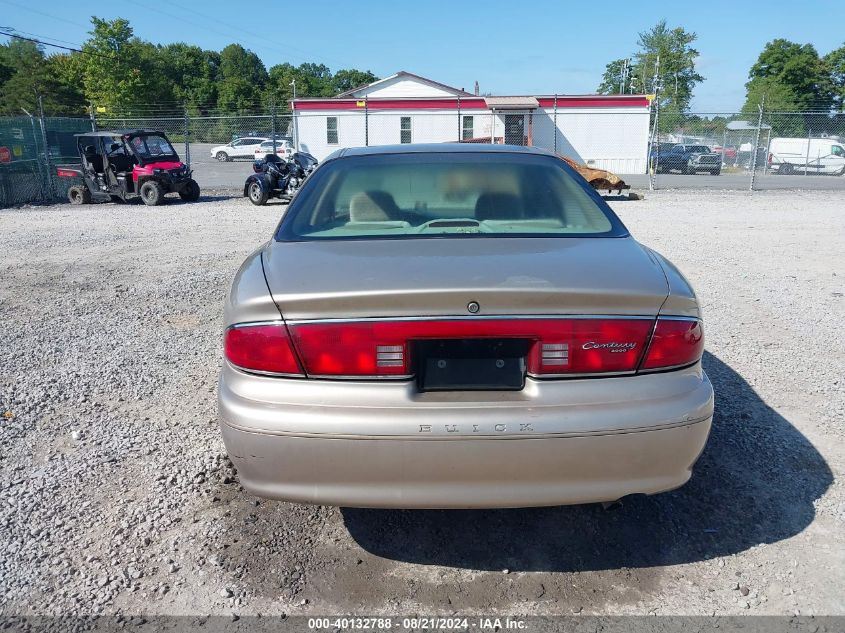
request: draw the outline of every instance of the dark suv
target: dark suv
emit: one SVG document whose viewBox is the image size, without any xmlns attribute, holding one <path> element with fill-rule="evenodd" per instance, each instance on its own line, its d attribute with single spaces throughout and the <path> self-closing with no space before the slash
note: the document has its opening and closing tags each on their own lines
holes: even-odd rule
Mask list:
<svg viewBox="0 0 845 633">
<path fill-rule="evenodd" d="M 656 173 L 664 173 L 675 170 L 685 174 L 694 174 L 698 172 L 706 171 L 713 175 L 720 175 L 722 164 L 721 155 L 713 152 L 707 146 L 699 145 L 676 144 L 664 152 L 664 148 L 660 146 L 660 153 L 656 161 Z"/>
</svg>

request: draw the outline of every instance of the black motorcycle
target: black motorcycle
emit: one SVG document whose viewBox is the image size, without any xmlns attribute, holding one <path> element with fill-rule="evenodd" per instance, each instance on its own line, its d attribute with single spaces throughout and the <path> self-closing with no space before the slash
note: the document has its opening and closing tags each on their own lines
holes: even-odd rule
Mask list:
<svg viewBox="0 0 845 633">
<path fill-rule="evenodd" d="M 285 200 L 289 200 L 300 187 L 310 173 L 317 167 L 318 161 L 314 156 L 304 152 L 295 152 L 288 161 L 275 154 L 267 154 L 264 159 L 254 161 L 253 168 L 254 174 L 247 178 L 244 188 L 244 194 L 254 205 L 264 205 L 271 196 Z"/>
</svg>

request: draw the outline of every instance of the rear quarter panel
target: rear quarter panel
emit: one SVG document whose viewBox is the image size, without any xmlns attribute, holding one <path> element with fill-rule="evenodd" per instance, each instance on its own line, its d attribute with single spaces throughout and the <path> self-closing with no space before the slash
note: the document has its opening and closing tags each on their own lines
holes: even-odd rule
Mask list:
<svg viewBox="0 0 845 633">
<path fill-rule="evenodd" d="M 224 328 L 236 323 L 259 321 L 277 321 L 281 319 L 281 315 L 270 293 L 265 278 L 261 259 L 263 251 L 266 245 L 262 245 L 248 256 L 237 272 L 227 295 L 224 308 Z"/>
<path fill-rule="evenodd" d="M 649 248 L 644 247 L 660 266 L 664 272 L 669 289 L 669 293 L 660 311 L 662 315 L 683 316 L 697 318 L 701 318 L 701 312 L 697 297 L 690 283 L 676 266 L 661 254 Z"/>
</svg>

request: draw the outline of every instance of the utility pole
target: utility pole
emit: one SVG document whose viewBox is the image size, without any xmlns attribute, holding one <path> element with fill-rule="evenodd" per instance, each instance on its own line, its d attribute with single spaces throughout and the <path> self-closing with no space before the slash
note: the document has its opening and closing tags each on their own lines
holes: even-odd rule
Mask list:
<svg viewBox="0 0 845 633">
<path fill-rule="evenodd" d="M 628 73 L 629 59 L 623 60 L 623 64 L 620 75 L 620 88 L 619 93 L 624 95 L 625 91 L 625 85 Z"/>
</svg>

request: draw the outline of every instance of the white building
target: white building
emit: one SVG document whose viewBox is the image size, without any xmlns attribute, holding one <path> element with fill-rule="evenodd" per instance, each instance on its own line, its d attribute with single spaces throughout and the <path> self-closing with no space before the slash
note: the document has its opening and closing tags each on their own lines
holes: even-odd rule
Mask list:
<svg viewBox="0 0 845 633">
<path fill-rule="evenodd" d="M 650 99 L 643 95 L 480 96 L 402 71 L 389 77 L 330 98 L 304 98 L 293 101 L 296 116 L 296 131 L 300 148 L 321 160 L 339 148 L 372 145 L 467 141 L 533 145 L 557 152 L 586 164 L 620 173 L 645 173 L 648 149 Z"/>
</svg>

